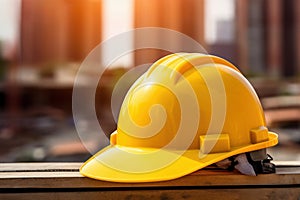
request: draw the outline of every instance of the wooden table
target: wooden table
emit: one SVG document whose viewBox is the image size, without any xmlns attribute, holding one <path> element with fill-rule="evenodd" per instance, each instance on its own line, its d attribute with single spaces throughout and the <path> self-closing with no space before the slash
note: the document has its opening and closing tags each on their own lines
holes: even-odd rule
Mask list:
<svg viewBox="0 0 300 200">
<path fill-rule="evenodd" d="M 300 198 L 300 162 L 275 162 L 277 171 L 276 174 L 269 174 L 253 177 L 242 175 L 236 172 L 231 172 L 212 168 L 200 170 L 184 177 L 175 180 L 150 183 L 138 183 L 134 184 L 130 183 L 117 183 L 94 180 L 81 176 L 78 169 L 82 163 L 4 163 L 0 164 L 0 199 L 31 199 L 82 199 L 86 200 L 95 199 L 150 199 L 159 199 L 163 200 L 172 199 L 254 199 L 294 199 L 296 200 Z"/>
</svg>

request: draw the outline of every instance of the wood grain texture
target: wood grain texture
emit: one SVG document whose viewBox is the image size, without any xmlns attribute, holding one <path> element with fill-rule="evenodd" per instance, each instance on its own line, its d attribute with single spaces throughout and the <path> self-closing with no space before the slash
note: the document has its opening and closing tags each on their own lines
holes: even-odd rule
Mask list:
<svg viewBox="0 0 300 200">
<path fill-rule="evenodd" d="M 295 200 L 299 199 L 300 192 L 300 188 L 289 188 L 291 189 L 280 188 L 272 189 L 274 188 L 260 189 L 205 189 L 183 190 L 149 190 L 127 191 L 102 191 L 80 192 L 56 192 L 28 193 L 12 193 L 0 194 L 1 199 L 10 200 L 16 200 L 14 199 L 23 200 L 42 199 L 51 200 L 67 200 L 98 199 L 113 200 L 117 199 L 134 200 L 171 200 L 184 199 L 189 200 L 193 199 L 210 200 L 214 199 L 231 200 L 253 200 L 251 199 L 260 200 L 278 199 L 291 200 Z"/>
<path fill-rule="evenodd" d="M 233 172 L 212 168 L 204 169 L 178 179 L 167 181 L 148 183 L 116 183 L 96 180 L 84 177 L 80 174 L 78 170 L 82 163 L 6 163 L 0 164 L 0 199 L 85 199 L 164 199 L 203 199 L 295 199 L 299 199 L 300 195 L 300 162 L 277 162 L 277 170 L 281 173 L 260 175 L 253 177 L 242 175 L 237 172 Z"/>
</svg>

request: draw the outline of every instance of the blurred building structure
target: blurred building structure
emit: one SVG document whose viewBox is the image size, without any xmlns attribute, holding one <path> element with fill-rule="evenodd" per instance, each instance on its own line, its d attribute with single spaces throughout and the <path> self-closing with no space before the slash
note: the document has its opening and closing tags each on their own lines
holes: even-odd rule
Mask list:
<svg viewBox="0 0 300 200">
<path fill-rule="evenodd" d="M 206 49 L 206 43 L 204 39 L 204 0 L 184 0 L 186 1 L 179 0 L 150 0 L 134 0 L 134 28 L 149 27 L 158 27 L 170 29 L 185 34 L 198 42 Z M 148 49 L 138 50 L 135 53 L 135 66 L 142 64 L 148 63 L 152 63 L 170 52 L 160 50 Z M 170 42 L 170 46 L 175 46 L 179 49 L 189 48 L 184 46 L 185 44 L 181 41 L 172 40 L 169 35 L 146 35 L 142 37 L 135 37 L 134 43 L 138 43 L 150 37 L 155 42 L 161 43 L 165 43 Z"/>
<path fill-rule="evenodd" d="M 21 30 L 20 34 L 21 40 L 21 58 L 22 64 L 41 64 L 57 62 L 82 62 L 89 52 L 101 41 L 102 23 L 102 11 L 101 7 L 102 1 L 98 0 L 46 0 L 22 0 L 21 13 Z"/>
<path fill-rule="evenodd" d="M 0 43 L 0 140 L 0 155 L 12 146 L 22 145 L 43 138 L 43 143 L 54 148 L 56 144 L 63 146 L 68 143 L 76 147 L 78 136 L 74 127 L 72 115 L 72 92 L 74 78 L 79 65 L 95 46 L 105 39 L 109 39 L 113 35 L 131 28 L 154 27 L 167 28 L 185 34 L 201 44 L 209 53 L 223 57 L 236 65 L 251 82 L 255 86 L 266 112 L 267 122 L 273 127 L 280 127 L 281 123 L 288 124 L 300 121 L 299 101 L 300 91 L 299 77 L 300 73 L 300 1 L 296 0 L 154 0 L 131 0 L 127 1 L 119 0 L 19 0 L 20 7 L 16 8 L 20 20 L 13 26 L 20 27 L 15 31 L 18 35 L 9 57 L 4 55 L 7 50 L 5 43 Z M 128 65 L 118 64 L 118 68 L 107 70 L 99 84 L 97 93 L 95 97 L 97 117 L 107 136 L 114 130 L 116 125 L 111 112 L 111 94 L 117 81 L 132 67 L 147 63 L 149 65 L 170 52 L 154 49 L 135 50 Z M 134 35 L 126 44 L 110 47 L 104 54 L 126 45 L 130 48 L 145 40 L 174 46 L 178 49 L 187 49 L 186 44 L 166 35 Z M 230 17 L 209 21 L 208 15 L 219 12 L 227 2 L 232 5 L 227 8 L 232 8 Z M 207 40 L 206 33 L 207 23 L 214 23 L 215 29 L 214 40 Z M 294 141 L 299 142 L 299 127 L 295 128 L 293 123 Z M 10 125 L 20 126 L 24 129 L 16 130 L 16 134 L 11 134 Z M 125 26 L 120 26 L 126 19 L 132 20 Z M 109 33 L 104 37 L 105 27 L 109 25 Z M 90 127 L 86 121 L 83 125 L 88 132 Z M 106 8 L 104 1 L 109 1 L 110 9 Z M 122 18 L 122 14 L 130 12 L 130 16 Z M 93 138 L 90 142 L 97 148 L 96 142 Z M 206 6 L 209 2 L 213 5 L 209 10 Z M 51 134 L 55 135 L 55 142 L 49 143 L 53 139 Z M 110 31 L 118 27 L 119 32 Z M 87 154 L 81 144 L 82 153 Z M 117 14 L 121 16 L 117 18 L 111 17 Z M 119 11 L 128 8 L 127 12 Z M 22 138 L 14 139 L 22 134 Z M 89 73 L 88 78 L 95 74 Z M 64 134 L 64 141 L 60 140 Z M 111 12 L 115 7 L 119 8 Z"/>
<path fill-rule="evenodd" d="M 210 53 L 222 56 L 237 64 L 244 74 L 251 76 L 265 76 L 276 78 L 298 76 L 300 71 L 300 33 L 300 16 L 299 12 L 300 4 L 297 0 L 234 0 L 235 16 L 233 20 L 221 20 L 217 22 L 217 40 L 213 43 L 207 43 L 204 36 L 205 20 L 205 0 L 199 0 L 169 0 L 159 1 L 135 0 L 134 5 L 134 28 L 147 27 L 161 27 L 178 31 L 191 37 L 200 43 Z M 79 0 L 69 1 L 54 0 L 50 1 L 23 0 L 21 9 L 21 57 L 22 63 L 38 63 L 45 62 L 81 61 L 95 45 L 101 41 L 102 21 L 101 1 L 83 1 Z M 135 58 L 135 66 L 144 63 L 150 63 L 168 53 L 157 50 L 137 50 Z M 166 38 L 161 36 L 154 36 L 162 43 Z M 146 38 L 136 38 L 134 39 L 135 43 Z M 173 41 L 180 46 L 180 41 Z"/>
<path fill-rule="evenodd" d="M 275 78 L 294 77 L 299 75 L 299 34 L 300 36 L 299 27 L 299 1 L 295 0 L 236 0 L 236 31 L 237 39 L 236 43 L 237 49 L 237 55 L 238 65 L 246 75 L 250 75 L 265 76 Z"/>
</svg>

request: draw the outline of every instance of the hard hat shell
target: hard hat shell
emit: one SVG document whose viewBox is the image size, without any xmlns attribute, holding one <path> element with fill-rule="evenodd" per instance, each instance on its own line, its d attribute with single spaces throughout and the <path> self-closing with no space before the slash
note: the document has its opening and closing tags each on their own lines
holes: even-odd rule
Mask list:
<svg viewBox="0 0 300 200">
<path fill-rule="evenodd" d="M 123 102 L 119 116 L 117 130 L 111 134 L 111 144 L 97 153 L 79 169 L 82 174 L 89 177 L 102 180 L 118 182 L 148 182 L 168 180 L 180 177 L 237 154 L 258 150 L 273 146 L 278 143 L 277 135 L 267 130 L 263 110 L 259 100 L 252 86 L 232 64 L 219 57 L 195 53 L 176 53 L 162 58 L 155 63 L 132 85 Z"/>
</svg>

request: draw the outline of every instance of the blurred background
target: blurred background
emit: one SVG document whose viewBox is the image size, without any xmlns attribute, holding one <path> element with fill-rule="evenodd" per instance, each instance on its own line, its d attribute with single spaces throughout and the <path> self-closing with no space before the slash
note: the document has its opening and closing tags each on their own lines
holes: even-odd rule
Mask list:
<svg viewBox="0 0 300 200">
<path fill-rule="evenodd" d="M 185 34 L 197 41 L 210 53 L 226 58 L 236 65 L 254 86 L 261 100 L 270 130 L 279 133 L 280 144 L 269 150 L 275 160 L 300 160 L 300 19 L 300 1 L 295 0 L 150 0 L 0 0 L 0 162 L 47 161 L 83 161 L 105 145 L 103 135 L 108 136 L 117 127 L 110 108 L 112 90 L 121 76 L 135 66 L 152 62 L 169 53 L 153 49 L 136 50 L 133 54 L 123 56 L 111 64 L 100 80 L 95 99 L 97 116 L 105 134 L 92 132 L 88 120 L 80 122 L 80 128 L 87 133 L 80 139 L 76 131 L 72 115 L 72 92 L 75 75 L 80 65 L 92 49 L 102 42 L 115 35 L 135 28 L 152 26 L 168 28 Z M 147 39 L 131 37 L 126 43 L 120 43 L 115 48 L 133 48 L 136 42 Z M 101 58 L 105 59 L 111 50 L 103 48 Z M 93 71 L 86 71 L 87 80 L 93 76 Z M 165 36 L 158 36 L 156 40 L 163 42 Z M 128 82 L 132 83 L 138 77 L 132 76 Z M 180 41 L 172 41 L 176 44 L 184 46 Z"/>
</svg>

